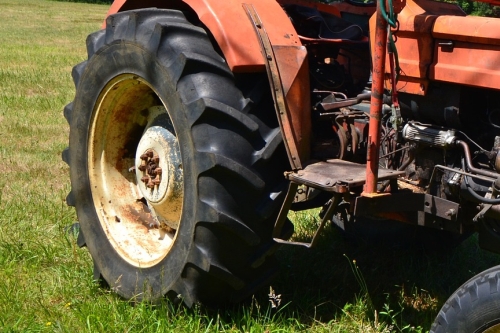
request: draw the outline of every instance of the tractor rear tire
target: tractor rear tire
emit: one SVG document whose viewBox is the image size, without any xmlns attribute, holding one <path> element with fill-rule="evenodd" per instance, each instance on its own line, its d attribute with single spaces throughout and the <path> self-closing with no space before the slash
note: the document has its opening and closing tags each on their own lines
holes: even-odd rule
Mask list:
<svg viewBox="0 0 500 333">
<path fill-rule="evenodd" d="M 199 302 L 213 308 L 241 301 L 268 283 L 278 269 L 272 254 L 278 248 L 271 235 L 274 223 L 284 197 L 284 169 L 289 168 L 279 126 L 269 99 L 256 100 L 251 97 L 269 94 L 267 85 L 248 90 L 250 99 L 242 93 L 224 59 L 215 51 L 207 34 L 203 29 L 188 22 L 182 12 L 158 9 L 144 9 L 119 13 L 108 17 L 105 29 L 90 35 L 87 40 L 88 60 L 75 66 L 72 73 L 76 88 L 75 100 L 65 108 L 64 114 L 70 125 L 69 147 L 63 152 L 63 160 L 69 164 L 72 189 L 67 199 L 68 204 L 76 207 L 81 233 L 78 243 L 87 247 L 94 261 L 94 277 L 103 280 L 120 296 L 135 301 L 158 301 L 166 295 L 189 306 Z"/>
<path fill-rule="evenodd" d="M 465 283 L 456 291 L 452 294 L 443 306 L 431 328 L 430 333 L 496 333 L 500 332 L 500 266 L 495 266 L 475 276 Z"/>
</svg>

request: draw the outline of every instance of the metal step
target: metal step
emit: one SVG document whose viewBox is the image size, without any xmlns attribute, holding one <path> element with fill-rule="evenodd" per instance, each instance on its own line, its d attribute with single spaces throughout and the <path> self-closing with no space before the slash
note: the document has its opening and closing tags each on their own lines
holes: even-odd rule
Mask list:
<svg viewBox="0 0 500 333">
<path fill-rule="evenodd" d="M 295 172 L 286 173 L 286 178 L 291 181 L 298 184 L 302 184 L 325 191 L 332 192 L 343 193 L 347 192 L 352 188 L 359 187 L 365 184 L 366 178 L 366 165 L 336 159 L 310 163 L 302 170 Z M 400 176 L 405 174 L 405 171 L 401 171 L 379 168 L 378 175 L 378 181 L 396 179 Z"/>
</svg>

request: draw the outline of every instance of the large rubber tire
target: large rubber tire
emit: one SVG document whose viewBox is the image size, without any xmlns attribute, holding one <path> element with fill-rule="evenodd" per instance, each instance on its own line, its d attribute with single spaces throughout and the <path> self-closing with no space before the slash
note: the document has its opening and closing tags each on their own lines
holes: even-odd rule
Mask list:
<svg viewBox="0 0 500 333">
<path fill-rule="evenodd" d="M 188 22 L 181 11 L 145 9 L 115 14 L 108 18 L 106 29 L 90 35 L 87 40 L 88 60 L 74 67 L 73 76 L 76 88 L 75 100 L 65 108 L 65 116 L 70 125 L 69 148 L 63 152 L 63 159 L 69 164 L 72 190 L 67 199 L 68 204 L 75 206 L 81 229 L 80 245 L 86 245 L 94 261 L 94 277 L 104 279 L 113 290 L 126 299 L 156 301 L 167 295 L 174 299 L 181 299 L 188 306 L 198 302 L 213 307 L 241 301 L 266 284 L 278 269 L 272 255 L 277 246 L 271 238 L 273 225 L 284 197 L 284 171 L 288 166 L 283 142 L 272 104 L 266 81 L 255 89 L 248 80 L 238 86 L 224 59 L 215 51 L 205 30 Z M 157 165 L 162 166 L 163 176 L 158 176 L 159 185 L 151 188 L 141 182 L 141 175 L 153 179 Z M 143 154 L 154 151 L 159 156 L 155 161 Z M 136 171 L 143 160 L 151 170 Z"/>
<path fill-rule="evenodd" d="M 431 328 L 430 333 L 496 333 L 500 332 L 500 266 L 495 266 L 475 276 L 461 286 L 458 290 L 453 293 L 443 306 Z"/>
</svg>

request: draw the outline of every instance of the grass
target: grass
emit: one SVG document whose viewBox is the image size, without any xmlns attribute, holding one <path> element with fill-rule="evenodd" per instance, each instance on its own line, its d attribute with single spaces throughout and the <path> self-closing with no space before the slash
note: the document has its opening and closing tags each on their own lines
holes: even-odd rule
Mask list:
<svg viewBox="0 0 500 333">
<path fill-rule="evenodd" d="M 68 167 L 61 161 L 60 154 L 67 144 L 68 126 L 62 114 L 63 107 L 73 99 L 74 89 L 70 74 L 73 65 L 82 61 L 86 56 L 85 37 L 99 28 L 108 7 L 101 5 L 32 0 L 0 0 L 0 268 L 0 332 L 293 332 L 298 331 L 329 332 L 423 332 L 427 330 L 441 305 L 454 290 L 473 275 L 499 262 L 499 257 L 478 249 L 476 238 L 471 238 L 454 251 L 431 251 L 409 246 L 357 244 L 344 240 L 334 227 L 326 227 L 316 249 L 284 248 L 278 252 L 283 274 L 273 283 L 274 292 L 281 295 L 281 305 L 275 310 L 269 305 L 267 289 L 258 294 L 247 304 L 215 312 L 200 307 L 188 310 L 165 301 L 160 305 L 131 304 L 92 281 L 92 262 L 86 250 L 76 247 L 75 237 L 68 229 L 76 219 L 74 210 L 67 207 L 64 200 L 69 190 Z M 316 224 L 311 211 L 291 216 L 297 222 L 297 239 L 311 237 Z"/>
</svg>

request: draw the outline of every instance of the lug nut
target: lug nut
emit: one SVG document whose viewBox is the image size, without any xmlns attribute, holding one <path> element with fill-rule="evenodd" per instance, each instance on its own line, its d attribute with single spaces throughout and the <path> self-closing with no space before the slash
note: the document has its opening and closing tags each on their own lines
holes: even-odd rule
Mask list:
<svg viewBox="0 0 500 333">
<path fill-rule="evenodd" d="M 156 186 L 160 185 L 161 181 L 159 177 L 158 177 L 154 179 L 153 180 L 152 182 L 156 185 L 158 185 Z"/>
<path fill-rule="evenodd" d="M 138 168 L 140 171 L 144 172 L 146 170 L 146 166 L 141 164 Z"/>
<path fill-rule="evenodd" d="M 150 180 L 147 185 L 148 188 L 152 189 L 155 187 L 155 183 L 154 185 L 153 181 Z"/>
<path fill-rule="evenodd" d="M 162 169 L 159 167 L 157 167 L 155 171 L 156 175 L 161 175 L 162 173 Z"/>
<path fill-rule="evenodd" d="M 148 176 L 145 176 L 141 178 L 141 181 L 144 183 L 148 183 L 150 179 Z"/>
</svg>

